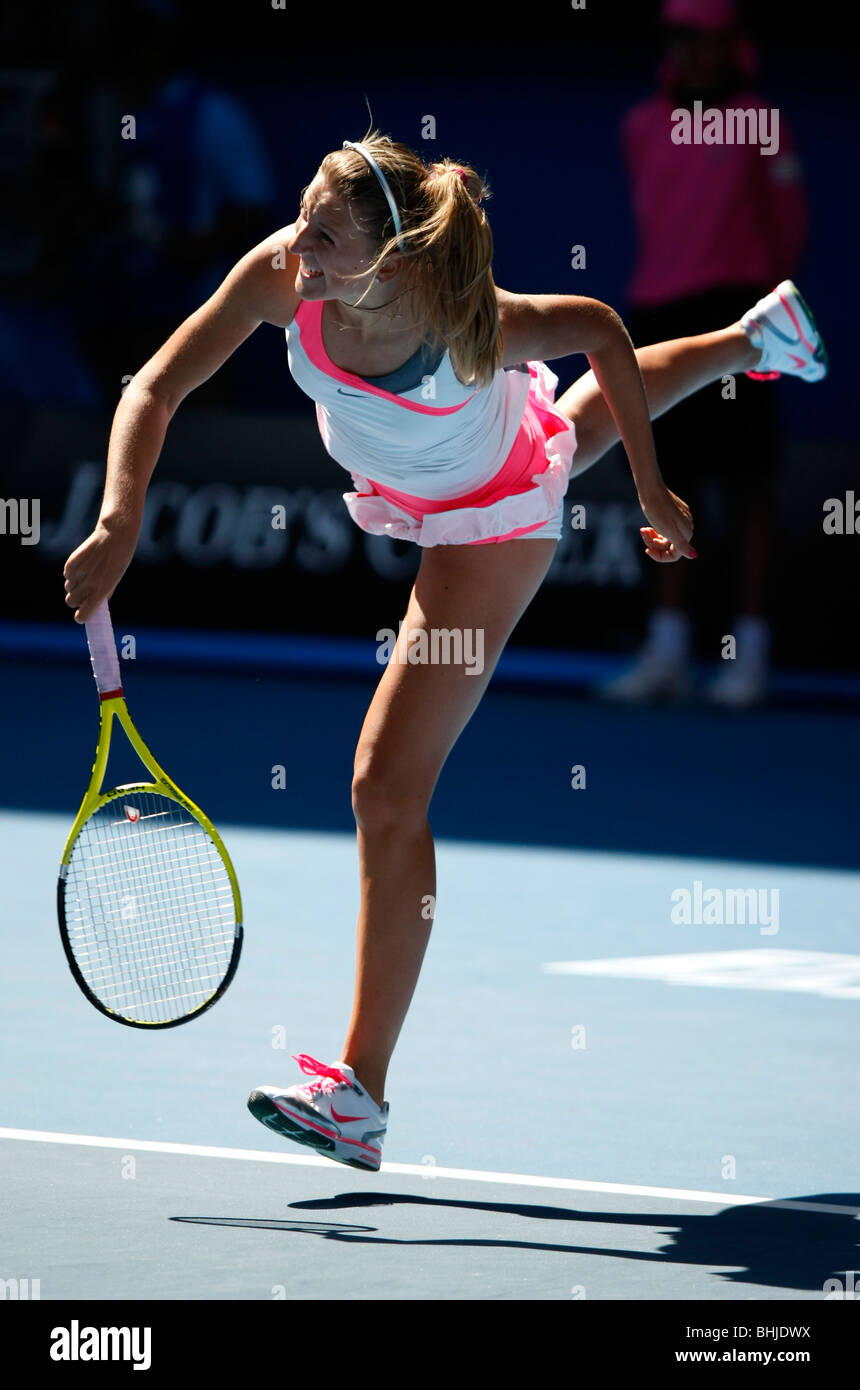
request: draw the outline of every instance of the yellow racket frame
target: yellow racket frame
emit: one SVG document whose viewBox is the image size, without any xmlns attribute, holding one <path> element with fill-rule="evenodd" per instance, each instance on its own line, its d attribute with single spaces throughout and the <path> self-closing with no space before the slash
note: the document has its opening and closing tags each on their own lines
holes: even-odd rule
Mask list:
<svg viewBox="0 0 860 1390">
<path fill-rule="evenodd" d="M 74 977 L 87 998 L 103 1013 L 114 1020 L 134 1027 L 161 1028 L 176 1026 L 198 1016 L 221 997 L 232 979 L 238 964 L 243 932 L 241 897 L 237 878 L 231 859 L 214 825 L 202 810 L 181 791 L 159 764 L 134 725 L 123 694 L 105 696 L 101 700 L 100 727 L 95 759 L 88 787 L 64 847 L 58 883 L 58 912 L 64 949 Z M 235 919 L 234 947 L 230 965 L 224 979 L 211 997 L 179 1019 L 166 1021 L 130 1020 L 110 1009 L 100 1001 L 87 984 L 72 953 L 65 924 L 65 883 L 76 839 L 82 827 L 93 812 L 114 799 L 132 792 L 157 792 L 175 800 L 187 810 L 209 835 L 221 856 L 232 890 Z M 118 720 L 137 755 L 156 780 L 152 783 L 138 782 L 124 784 L 102 792 L 101 787 L 109 757 L 114 717 Z"/>
</svg>

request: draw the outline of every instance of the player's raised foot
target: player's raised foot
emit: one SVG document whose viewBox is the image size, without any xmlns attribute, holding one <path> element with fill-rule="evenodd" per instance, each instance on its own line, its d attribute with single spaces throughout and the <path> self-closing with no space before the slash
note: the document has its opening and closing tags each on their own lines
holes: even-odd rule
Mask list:
<svg viewBox="0 0 860 1390">
<path fill-rule="evenodd" d="M 342 1063 L 327 1067 L 306 1054 L 293 1054 L 303 1072 L 315 1078 L 312 1082 L 281 1088 L 271 1085 L 260 1086 L 251 1092 L 247 1104 L 255 1118 L 281 1136 L 303 1145 L 326 1157 L 355 1168 L 378 1172 L 381 1164 L 382 1144 L 387 1128 L 389 1106 L 387 1101 L 380 1107 L 357 1081 L 353 1069 Z"/>
<path fill-rule="evenodd" d="M 762 350 L 762 356 L 754 369 L 749 370 L 744 374 L 755 379 L 771 379 L 783 374 L 797 376 L 806 381 L 815 382 L 827 376 L 829 363 L 827 352 L 810 310 L 793 281 L 789 279 L 781 282 L 742 316 L 740 322 L 753 346 Z"/>
</svg>

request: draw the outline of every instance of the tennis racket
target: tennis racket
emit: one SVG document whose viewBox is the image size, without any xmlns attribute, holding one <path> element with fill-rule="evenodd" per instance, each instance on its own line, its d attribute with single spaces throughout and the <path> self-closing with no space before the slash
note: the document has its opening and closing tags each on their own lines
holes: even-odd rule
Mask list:
<svg viewBox="0 0 860 1390">
<path fill-rule="evenodd" d="M 139 735 L 126 706 L 108 603 L 104 601 L 86 624 L 86 635 L 100 700 L 100 731 L 90 783 L 65 845 L 59 875 L 57 900 L 61 937 L 72 975 L 88 1000 L 109 1019 L 135 1027 L 162 1028 L 176 1026 L 199 1016 L 222 996 L 236 972 L 243 936 L 241 900 L 237 879 L 225 847 L 210 820 L 166 775 Z M 115 717 L 154 781 L 129 783 L 102 791 Z"/>
</svg>

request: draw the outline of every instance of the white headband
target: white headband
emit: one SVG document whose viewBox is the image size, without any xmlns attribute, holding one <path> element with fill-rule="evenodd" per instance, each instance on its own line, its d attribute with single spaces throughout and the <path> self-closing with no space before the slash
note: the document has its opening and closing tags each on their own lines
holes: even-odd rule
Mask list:
<svg viewBox="0 0 860 1390">
<path fill-rule="evenodd" d="M 343 141 L 343 148 L 356 149 L 361 153 L 375 173 L 380 183 L 388 203 L 394 223 L 398 247 L 402 252 L 403 248 L 401 241 L 401 224 L 396 205 L 386 178 L 373 157 L 362 143 L 357 142 Z"/>
</svg>

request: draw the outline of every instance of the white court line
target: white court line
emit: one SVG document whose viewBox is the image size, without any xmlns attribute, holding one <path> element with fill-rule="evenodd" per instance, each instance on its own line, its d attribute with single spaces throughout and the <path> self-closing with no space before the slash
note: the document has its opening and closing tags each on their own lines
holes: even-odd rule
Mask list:
<svg viewBox="0 0 860 1390">
<path fill-rule="evenodd" d="M 754 949 L 626 958 L 592 959 L 545 963 L 541 968 L 544 973 L 610 977 L 658 981 L 678 986 L 697 986 L 777 991 L 807 992 L 828 998 L 860 1000 L 860 955 L 778 949 Z"/>
<path fill-rule="evenodd" d="M 714 1204 L 726 1207 L 766 1203 L 767 1207 L 860 1217 L 860 1208 L 755 1196 L 579 1180 L 396 1163 L 382 1163 L 380 1174 L 394 1174 L 565 1190 L 599 1192 Z M 0 1140 L 5 1139 L 167 1153 L 192 1156 L 321 1167 L 332 1171 L 332 1160 L 317 1156 L 297 1156 L 252 1150 L 27 1130 L 0 1127 Z"/>
</svg>

